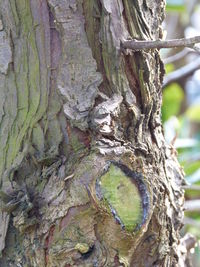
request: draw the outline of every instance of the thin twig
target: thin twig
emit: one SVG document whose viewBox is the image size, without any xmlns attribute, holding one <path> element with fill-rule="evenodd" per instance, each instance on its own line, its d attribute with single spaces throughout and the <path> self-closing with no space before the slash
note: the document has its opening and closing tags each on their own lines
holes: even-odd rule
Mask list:
<svg viewBox="0 0 200 267">
<path fill-rule="evenodd" d="M 172 72 L 165 76 L 163 83 L 163 88 L 170 84 L 183 78 L 183 77 L 187 77 L 193 73 L 200 68 L 200 58 L 197 58 L 196 60 Z"/>
<path fill-rule="evenodd" d="M 168 64 L 173 63 L 180 60 L 190 53 L 193 52 L 194 54 L 194 51 L 190 49 L 186 48 L 184 48 L 184 49 L 177 53 L 166 58 L 164 58 L 162 59 L 164 64 Z"/>
<path fill-rule="evenodd" d="M 199 228 L 200 226 L 200 222 L 191 218 L 187 217 L 184 217 L 184 222 L 183 220 L 184 224 L 189 225 L 191 225 Z"/>
<path fill-rule="evenodd" d="M 184 206 L 187 211 L 200 211 L 200 200 L 198 199 L 194 199 L 196 200 L 190 200 L 186 201 Z"/>
<path fill-rule="evenodd" d="M 200 36 L 194 36 L 196 37 L 188 38 L 177 39 L 167 40 L 140 40 L 132 39 L 134 40 L 129 40 L 122 42 L 122 48 L 127 49 L 137 50 L 150 49 L 172 48 L 175 47 L 193 47 L 196 43 L 200 43 Z"/>
<path fill-rule="evenodd" d="M 186 190 L 191 190 L 200 191 L 200 186 L 198 185 L 188 185 L 181 187 Z"/>
</svg>

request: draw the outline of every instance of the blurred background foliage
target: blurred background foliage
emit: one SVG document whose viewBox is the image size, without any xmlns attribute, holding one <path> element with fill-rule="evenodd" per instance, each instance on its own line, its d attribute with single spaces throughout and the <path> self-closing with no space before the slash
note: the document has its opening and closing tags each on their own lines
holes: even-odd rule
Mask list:
<svg viewBox="0 0 200 267">
<path fill-rule="evenodd" d="M 166 49 L 161 50 L 161 55 L 165 65 L 166 73 L 163 86 L 163 94 L 162 117 L 166 141 L 177 149 L 179 161 L 184 170 L 187 183 L 185 187 L 185 219 L 182 234 L 191 233 L 197 237 L 197 244 L 195 249 L 191 249 L 191 260 L 194 267 L 200 267 L 200 50 L 197 51 L 187 48 L 181 49 Z M 166 18 L 164 24 L 166 39 L 189 37 L 200 35 L 200 0 L 167 0 L 166 11 Z"/>
</svg>

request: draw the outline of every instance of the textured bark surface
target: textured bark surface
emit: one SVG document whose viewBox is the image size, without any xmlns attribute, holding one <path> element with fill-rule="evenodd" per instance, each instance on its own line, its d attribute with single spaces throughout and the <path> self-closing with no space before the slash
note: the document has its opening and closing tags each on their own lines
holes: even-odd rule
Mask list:
<svg viewBox="0 0 200 267">
<path fill-rule="evenodd" d="M 0 170 L 1 178 L 0 249 L 2 253 L 0 266 L 46 266 L 50 267 L 85 266 L 181 266 L 183 249 L 179 244 L 179 231 L 182 225 L 183 183 L 182 172 L 177 162 L 174 149 L 166 145 L 163 136 L 160 114 L 161 110 L 161 85 L 164 73 L 158 50 L 138 51 L 121 50 L 121 41 L 133 38 L 155 40 L 162 37 L 161 25 L 164 14 L 164 1 L 140 0 L 15 0 L 0 0 L 0 106 Z M 106 172 L 113 171 L 111 165 L 121 169 L 123 173 L 120 183 L 127 179 L 132 179 L 136 188 L 134 192 L 139 192 L 139 201 L 141 223 L 129 229 L 124 218 L 124 210 L 130 209 L 127 203 L 135 200 L 133 195 L 114 206 L 118 213 L 112 208 L 113 198 L 105 197 L 102 192 L 112 184 L 112 174 L 101 187 L 101 178 Z M 123 214 L 119 219 L 118 214 Z"/>
</svg>

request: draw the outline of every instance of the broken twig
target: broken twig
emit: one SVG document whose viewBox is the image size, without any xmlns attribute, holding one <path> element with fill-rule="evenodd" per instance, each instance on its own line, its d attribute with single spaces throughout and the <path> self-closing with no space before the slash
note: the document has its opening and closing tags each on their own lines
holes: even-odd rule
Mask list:
<svg viewBox="0 0 200 267">
<path fill-rule="evenodd" d="M 162 59 L 164 64 L 168 64 L 173 63 L 182 59 L 190 53 L 195 53 L 195 51 L 194 51 L 189 48 L 184 48 L 184 49 L 177 53 L 166 58 L 164 58 Z"/>
<path fill-rule="evenodd" d="M 200 68 L 200 58 L 197 58 L 196 60 L 174 71 L 166 75 L 163 82 L 163 88 L 170 84 L 179 80 L 185 77 L 187 77 L 192 74 L 197 70 Z"/>
</svg>

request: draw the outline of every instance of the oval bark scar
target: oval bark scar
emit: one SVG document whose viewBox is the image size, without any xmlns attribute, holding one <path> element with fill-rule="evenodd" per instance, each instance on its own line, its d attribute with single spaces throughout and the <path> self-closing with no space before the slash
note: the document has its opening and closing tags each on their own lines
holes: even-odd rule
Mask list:
<svg viewBox="0 0 200 267">
<path fill-rule="evenodd" d="M 140 174 L 133 172 L 124 165 L 117 163 L 111 163 L 107 171 L 100 178 L 97 185 L 97 192 L 101 199 L 101 200 L 105 200 L 112 214 L 115 218 L 118 223 L 124 228 L 128 231 L 132 232 L 138 230 L 145 222 L 148 215 L 149 205 L 149 197 L 146 186 Z"/>
</svg>

